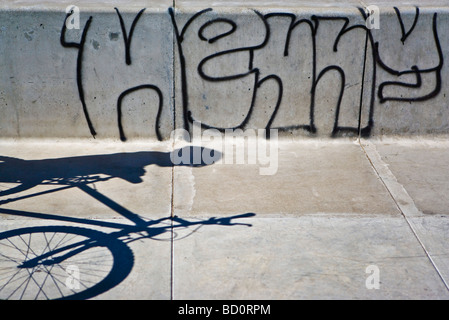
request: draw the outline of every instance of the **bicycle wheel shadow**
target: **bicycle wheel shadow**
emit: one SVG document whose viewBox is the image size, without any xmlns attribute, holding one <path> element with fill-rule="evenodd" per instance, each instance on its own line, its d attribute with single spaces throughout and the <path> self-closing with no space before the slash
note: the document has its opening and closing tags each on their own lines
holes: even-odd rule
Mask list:
<svg viewBox="0 0 449 320">
<path fill-rule="evenodd" d="M 140 152 L 81 156 L 62 158 L 34 160 L 26 160 L 4 156 L 0 157 L 0 197 L 15 194 L 32 188 L 40 184 L 65 185 L 72 185 L 80 182 L 91 183 L 103 181 L 113 178 L 119 178 L 134 184 L 143 182 L 142 178 L 145 174 L 145 167 L 151 165 L 162 167 L 185 166 L 196 168 L 212 164 L 221 158 L 220 152 L 202 147 L 189 146 L 170 152 L 144 151 Z M 17 184 L 9 189 L 1 185 L 1 184 Z M 202 157 L 196 155 L 207 155 L 208 162 L 204 161 Z M 180 160 L 174 163 L 172 159 Z M 108 178 L 101 178 L 102 174 Z"/>
<path fill-rule="evenodd" d="M 239 215 L 201 220 L 187 220 L 176 216 L 152 220 L 138 226 L 124 225 L 115 222 L 84 219 L 6 209 L 0 208 L 0 214 L 31 217 L 42 219 L 119 229 L 119 231 L 108 233 L 89 228 L 64 225 L 27 227 L 0 233 L 0 263 L 2 275 L 0 279 L 0 300 L 36 300 L 40 299 L 55 300 L 84 300 L 94 298 L 120 285 L 132 272 L 135 261 L 134 253 L 128 244 L 139 240 L 150 239 L 161 241 L 177 241 L 187 238 L 204 226 L 216 225 L 221 226 L 241 226 L 252 227 L 250 224 L 232 220 L 255 217 L 254 212 Z M 178 240 L 173 235 L 178 228 L 183 229 L 184 236 Z M 171 236 L 164 239 L 158 237 L 167 233 Z M 130 237 L 134 233 L 138 236 Z"/>
<path fill-rule="evenodd" d="M 200 227 L 209 225 L 232 226 L 240 225 L 250 227 L 250 224 L 236 222 L 232 220 L 253 217 L 253 212 L 237 216 L 190 221 L 177 217 L 167 217 L 155 220 L 147 220 L 132 212 L 88 185 L 114 178 L 119 178 L 134 184 L 140 184 L 146 172 L 145 167 L 152 165 L 163 167 L 183 166 L 197 168 L 212 164 L 221 158 L 221 153 L 206 148 L 190 146 L 170 152 L 144 151 L 140 152 L 107 154 L 36 160 L 26 160 L 4 156 L 0 156 L 0 183 L 18 184 L 9 189 L 0 190 L 0 196 L 10 196 L 33 188 L 38 185 L 60 185 L 68 188 L 77 187 L 112 209 L 134 224 L 124 224 L 113 222 L 2 208 L 1 205 L 26 198 L 36 197 L 44 193 L 55 192 L 51 190 L 0 201 L 0 215 L 4 215 L 39 219 L 41 226 L 16 229 L 0 233 L 0 299 L 73 299 L 77 300 L 90 299 L 108 291 L 122 283 L 132 271 L 134 266 L 134 254 L 127 244 L 137 240 L 144 239 L 175 241 L 193 234 Z M 77 290 L 67 284 L 67 279 L 73 280 L 71 284 L 76 284 L 76 273 L 68 273 L 68 268 L 78 265 L 78 273 L 85 276 L 91 271 L 82 267 L 106 267 L 99 279 L 90 279 Z M 174 229 L 183 229 L 185 236 L 180 239 L 174 239 Z M 60 225 L 41 225 L 46 220 L 58 221 Z M 97 227 L 116 229 L 111 233 L 100 232 Z M 71 224 L 80 224 L 94 228 L 77 227 Z M 208 154 L 208 162 L 198 155 Z M 98 249 L 105 254 L 97 255 Z M 130 239 L 129 234 L 137 235 Z"/>
</svg>

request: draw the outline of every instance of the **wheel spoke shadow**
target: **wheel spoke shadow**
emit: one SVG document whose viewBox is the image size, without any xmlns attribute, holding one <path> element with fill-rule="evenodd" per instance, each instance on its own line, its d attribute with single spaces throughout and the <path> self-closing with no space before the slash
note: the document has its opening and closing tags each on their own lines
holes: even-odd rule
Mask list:
<svg viewBox="0 0 449 320">
<path fill-rule="evenodd" d="M 254 213 L 249 213 L 227 217 L 191 221 L 176 216 L 147 221 L 145 226 L 138 226 L 85 219 L 74 218 L 5 209 L 0 209 L 0 214 L 4 214 L 82 224 L 117 229 L 117 231 L 110 233 L 80 227 L 63 225 L 29 227 L 7 231 L 0 234 L 0 300 L 14 299 L 82 300 L 93 298 L 114 288 L 124 281 L 133 270 L 135 256 L 128 244 L 138 240 L 147 239 L 162 241 L 179 241 L 191 236 L 201 227 L 210 225 L 251 227 L 251 224 L 233 220 L 255 217 Z M 184 235 L 180 239 L 174 236 L 176 229 L 183 229 Z M 162 240 L 157 237 L 165 234 L 170 235 Z"/>
<path fill-rule="evenodd" d="M 108 291 L 122 283 L 132 271 L 134 264 L 134 253 L 127 244 L 139 240 L 178 241 L 192 235 L 201 227 L 210 225 L 231 226 L 250 226 L 252 225 L 233 220 L 254 217 L 253 212 L 234 216 L 192 221 L 175 216 L 149 220 L 131 211 L 92 187 L 90 185 L 118 178 L 133 184 L 140 184 L 146 172 L 145 167 L 152 165 L 163 167 L 185 166 L 197 168 L 212 164 L 194 159 L 194 155 L 207 153 L 217 160 L 222 156 L 218 151 L 197 147 L 186 147 L 172 152 L 162 152 L 148 151 L 37 160 L 26 160 L 4 156 L 0 156 L 0 208 L 0 215 L 37 219 L 41 221 L 59 221 L 55 227 L 50 225 L 21 228 L 0 233 L 0 299 L 26 300 L 39 299 L 74 299 L 79 300 L 92 298 Z M 125 224 L 114 221 L 105 221 L 3 208 L 2 205 L 53 193 L 76 187 L 121 215 L 129 222 Z M 18 194 L 40 185 L 54 186 L 54 189 L 26 194 Z M 189 155 L 179 164 L 173 164 L 172 160 L 174 153 L 178 158 L 180 154 Z M 179 228 L 183 230 L 183 236 L 176 239 L 176 232 Z M 106 228 L 116 230 L 108 234 L 100 230 Z M 2 187 L 6 185 L 13 185 L 9 190 Z M 78 223 L 84 227 L 71 226 Z"/>
</svg>

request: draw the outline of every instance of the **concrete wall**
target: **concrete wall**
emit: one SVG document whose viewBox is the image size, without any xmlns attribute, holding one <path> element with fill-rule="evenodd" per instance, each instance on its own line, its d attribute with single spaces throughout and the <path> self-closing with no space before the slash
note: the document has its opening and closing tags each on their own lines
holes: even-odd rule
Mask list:
<svg viewBox="0 0 449 320">
<path fill-rule="evenodd" d="M 190 129 L 194 120 L 200 121 L 205 128 L 278 128 L 282 135 L 312 138 L 322 137 L 443 134 L 449 132 L 449 65 L 443 60 L 449 54 L 449 39 L 445 33 L 449 28 L 449 6 L 438 0 L 404 4 L 387 1 L 322 1 L 318 3 L 296 0 L 278 2 L 194 1 L 134 1 L 131 6 L 123 0 L 103 1 L 101 5 L 90 1 L 75 1 L 80 10 L 79 29 L 69 29 L 74 16 L 66 13 L 66 7 L 72 3 L 66 0 L 57 2 L 49 1 L 37 5 L 31 1 L 8 1 L 0 4 L 0 136 L 6 138 L 32 137 L 129 139 L 136 138 L 167 139 L 174 127 Z M 376 5 L 380 12 L 377 29 L 367 28 L 365 6 Z M 67 19 L 69 27 L 63 28 Z"/>
</svg>

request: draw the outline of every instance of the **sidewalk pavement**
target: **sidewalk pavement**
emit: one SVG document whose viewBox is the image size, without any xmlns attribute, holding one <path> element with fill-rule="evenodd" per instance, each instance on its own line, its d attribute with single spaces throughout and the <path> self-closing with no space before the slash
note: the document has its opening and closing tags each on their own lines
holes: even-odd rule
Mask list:
<svg viewBox="0 0 449 320">
<path fill-rule="evenodd" d="M 54 291 L 68 296 L 96 284 L 93 272 L 112 265 L 116 272 L 87 298 L 98 299 L 382 299 L 449 299 L 449 139 L 329 140 L 280 140 L 277 171 L 275 175 L 262 175 L 258 164 L 171 165 L 171 150 L 197 150 L 184 145 L 173 147 L 170 143 L 134 141 L 126 143 L 111 141 L 0 141 L 0 271 L 0 299 L 52 299 Z M 38 226 L 74 226 L 80 237 L 96 238 L 84 229 L 92 229 L 111 234 L 132 251 L 108 249 L 114 258 L 92 253 L 66 259 L 79 273 L 71 273 L 62 262 L 58 275 L 52 265 L 56 260 L 47 256 L 32 268 L 6 269 L 22 255 L 29 259 L 43 254 L 47 248 L 55 250 L 63 241 L 57 228 L 38 239 L 45 229 L 34 229 L 33 236 L 10 230 Z M 67 279 L 79 280 L 81 287 L 67 291 Z M 34 238 L 44 251 L 30 250 Z M 21 253 L 9 256 L 16 248 Z M 116 243 L 112 236 L 107 238 L 110 243 Z"/>
</svg>

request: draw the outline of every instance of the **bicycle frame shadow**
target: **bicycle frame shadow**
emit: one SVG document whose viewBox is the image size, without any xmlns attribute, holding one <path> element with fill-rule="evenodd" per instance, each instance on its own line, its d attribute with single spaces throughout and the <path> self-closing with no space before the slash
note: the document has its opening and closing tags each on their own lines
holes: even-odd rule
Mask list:
<svg viewBox="0 0 449 320">
<path fill-rule="evenodd" d="M 131 225 L 112 222 L 68 217 L 0 208 L 0 214 L 28 217 L 44 220 L 50 220 L 117 229 L 118 231 L 110 233 L 101 232 L 97 230 L 65 225 L 29 227 L 7 231 L 0 234 L 0 249 L 5 247 L 5 242 L 9 248 L 18 248 L 23 255 L 24 249 L 20 250 L 20 246 L 14 243 L 15 237 L 18 242 L 27 243 L 30 247 L 26 249 L 27 253 L 23 260 L 14 264 L 16 271 L 11 279 L 0 278 L 0 299 L 4 299 L 4 295 L 13 299 L 18 295 L 23 296 L 30 282 L 36 284 L 33 294 L 37 291 L 36 299 L 41 295 L 48 299 L 50 295 L 46 286 L 56 284 L 57 290 L 64 296 L 56 298 L 56 300 L 84 300 L 93 298 L 114 288 L 124 281 L 132 271 L 134 264 L 134 255 L 128 244 L 132 242 L 144 239 L 151 239 L 159 241 L 172 241 L 181 240 L 191 235 L 203 226 L 209 225 L 232 226 L 244 226 L 251 227 L 251 224 L 232 221 L 236 219 L 249 218 L 255 216 L 254 212 L 228 217 L 217 218 L 213 217 L 205 220 L 190 221 L 179 217 L 167 217 L 143 222 L 138 225 Z M 63 287 L 70 275 L 62 273 L 52 274 L 53 267 L 57 264 L 60 268 L 65 263 L 63 268 L 67 273 L 70 266 L 70 258 L 75 257 L 92 248 L 105 248 L 112 254 L 112 261 L 111 270 L 102 280 L 90 287 L 83 284 L 85 288 L 79 291 Z M 31 247 L 31 237 L 35 238 L 41 234 L 49 234 L 45 238 L 45 248 L 39 247 L 39 251 Z M 11 288 L 13 278 L 24 268 L 30 276 Z M 63 247 L 58 245 L 63 241 L 55 234 L 64 234 L 63 240 L 68 235 L 74 240 L 73 236 L 83 237 L 83 239 L 74 243 L 64 243 Z M 17 254 L 11 259 L 4 249 L 0 254 L 0 263 L 3 274 L 7 269 L 1 262 L 6 259 L 17 260 Z M 179 239 L 173 238 L 174 230 L 179 228 L 190 229 L 188 234 Z M 45 280 L 34 279 L 33 275 L 37 275 L 36 270 L 44 273 Z M 84 267 L 104 263 L 100 261 L 82 262 Z M 166 240 L 156 238 L 167 233 L 171 235 Z M 1 292 L 6 288 L 6 294 Z M 133 233 L 137 236 L 130 238 Z M 52 241 L 58 243 L 56 247 Z M 52 281 L 46 281 L 48 277 Z M 63 290 L 67 295 L 62 294 Z"/>
<path fill-rule="evenodd" d="M 43 292 L 49 276 L 62 294 L 63 288 L 59 287 L 51 271 L 55 265 L 94 247 L 107 248 L 113 258 L 112 269 L 103 280 L 84 290 L 63 295 L 62 299 L 88 299 L 110 290 L 119 284 L 131 273 L 134 263 L 134 256 L 127 244 L 140 239 L 161 240 L 156 237 L 166 233 L 170 234 L 169 241 L 174 241 L 174 231 L 178 228 L 188 229 L 195 227 L 191 234 L 201 226 L 210 225 L 232 226 L 241 225 L 250 227 L 250 224 L 233 222 L 232 219 L 248 218 L 256 214 L 250 213 L 230 217 L 212 218 L 206 220 L 190 221 L 175 216 L 152 220 L 144 218 L 122 206 L 88 184 L 119 178 L 134 184 L 143 182 L 142 178 L 145 174 L 145 167 L 151 165 L 163 167 L 186 166 L 196 168 L 212 164 L 194 158 L 195 154 L 207 152 L 216 161 L 222 156 L 218 151 L 197 147 L 187 147 L 171 152 L 159 152 L 151 151 L 84 156 L 37 160 L 29 160 L 0 156 L 0 182 L 18 184 L 10 189 L 0 191 L 0 196 L 13 195 L 30 189 L 38 185 L 56 185 L 58 188 L 0 201 L 0 205 L 76 187 L 101 202 L 133 223 L 129 224 L 64 216 L 19 210 L 0 208 L 0 213 L 5 215 L 80 224 L 90 226 L 116 229 L 117 231 L 110 233 L 68 225 L 31 227 L 7 231 L 0 234 L 0 245 L 9 250 L 21 247 L 12 245 L 12 240 L 17 239 L 21 245 L 26 244 L 31 245 L 31 239 L 43 234 L 46 242 L 45 248 L 34 251 L 29 248 L 18 251 L 22 261 L 18 262 L 16 257 L 6 260 L 16 266 L 14 277 L 25 269 L 30 277 L 37 275 L 36 270 L 47 275 L 39 287 L 39 281 L 33 280 L 38 286 L 38 295 Z M 70 234 L 85 240 L 58 247 L 49 244 L 49 238 L 54 239 L 56 234 Z M 15 287 L 10 288 L 9 298 L 22 291 L 21 298 L 30 282 L 30 278 L 25 287 L 21 287 L 26 282 L 21 282 Z M 174 165 L 171 160 L 174 152 L 177 156 L 181 152 L 189 155 L 179 164 Z M 0 280 L 0 299 L 2 296 L 1 291 L 14 282 Z M 0 260 L 5 257 L 5 252 L 0 249 Z M 136 234 L 137 238 L 130 239 L 129 234 Z"/>
<path fill-rule="evenodd" d="M 141 177 L 145 175 L 145 167 L 151 165 L 163 167 L 186 166 L 196 168 L 210 165 L 221 158 L 220 152 L 202 147 L 189 146 L 170 152 L 145 151 L 139 152 L 81 156 L 61 158 L 34 160 L 26 160 L 0 155 L 0 183 L 10 183 L 18 185 L 7 190 L 0 190 L 0 197 L 15 194 L 32 188 L 40 184 L 69 185 L 82 181 L 86 183 L 92 183 L 107 180 L 100 175 L 106 175 L 108 180 L 114 178 L 119 178 L 131 183 L 136 184 L 143 182 Z M 204 162 L 203 158 L 194 159 L 194 155 L 210 153 L 212 159 L 211 163 Z M 172 158 L 180 153 L 186 154 L 181 163 L 173 165 Z"/>
<path fill-rule="evenodd" d="M 7 190 L 0 190 L 0 197 L 9 196 L 29 190 L 39 185 L 56 186 L 47 190 L 23 195 L 14 198 L 0 199 L 0 206 L 6 204 L 40 196 L 46 195 L 73 188 L 77 188 L 137 225 L 141 224 L 143 220 L 138 214 L 132 212 L 112 199 L 101 193 L 95 188 L 90 187 L 91 184 L 107 181 L 116 178 L 121 179 L 133 184 L 139 184 L 143 182 L 142 178 L 146 173 L 145 167 L 152 165 L 163 167 L 185 166 L 195 168 L 200 168 L 214 163 L 204 163 L 202 156 L 197 160 L 196 154 L 212 154 L 215 161 L 220 159 L 221 153 L 215 150 L 194 146 L 189 146 L 169 152 L 147 151 L 128 153 L 120 153 L 34 160 L 26 160 L 10 157 L 0 156 L 0 183 L 19 184 Z M 185 156 L 180 164 L 173 164 L 172 159 L 177 159 L 174 155 L 179 156 L 180 153 Z"/>
</svg>

